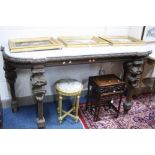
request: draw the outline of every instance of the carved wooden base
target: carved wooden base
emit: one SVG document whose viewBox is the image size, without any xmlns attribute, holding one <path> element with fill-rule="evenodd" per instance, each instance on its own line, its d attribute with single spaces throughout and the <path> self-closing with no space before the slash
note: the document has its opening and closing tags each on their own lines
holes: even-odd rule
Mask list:
<svg viewBox="0 0 155 155">
<path fill-rule="evenodd" d="M 133 90 L 136 89 L 140 88 L 141 85 L 140 85 L 142 73 L 143 72 L 143 68 L 144 60 L 140 59 L 142 60 L 137 60 L 130 62 L 128 62 L 124 63 L 124 72 L 125 70 L 124 81 L 125 79 L 127 86 L 126 84 L 127 92 L 127 99 L 123 106 L 124 108 L 124 113 L 129 113 L 127 112 L 131 109 L 132 105 L 132 102 Z"/>
<path fill-rule="evenodd" d="M 45 87 L 46 83 L 47 84 L 45 79 L 44 76 L 44 66 L 40 65 L 38 66 L 34 66 L 31 71 L 32 71 L 31 81 L 32 85 L 32 91 L 34 100 L 37 105 L 37 116 L 38 114 L 37 120 L 38 128 L 44 128 L 45 126 L 45 120 L 43 114 L 43 100 L 46 92 Z"/>
<path fill-rule="evenodd" d="M 45 121 L 44 117 L 41 119 L 37 118 L 37 125 L 39 129 L 41 129 L 45 128 Z"/>
<path fill-rule="evenodd" d="M 126 101 L 124 104 L 123 102 L 124 114 L 127 114 L 130 109 L 131 109 L 132 105 L 131 101 Z"/>
</svg>

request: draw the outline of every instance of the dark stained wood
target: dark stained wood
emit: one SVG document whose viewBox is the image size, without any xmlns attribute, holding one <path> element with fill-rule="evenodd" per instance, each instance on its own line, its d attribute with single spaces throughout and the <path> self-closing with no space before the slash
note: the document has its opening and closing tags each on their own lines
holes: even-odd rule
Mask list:
<svg viewBox="0 0 155 155">
<path fill-rule="evenodd" d="M 141 75 L 140 73 L 139 75 L 140 69 L 139 64 L 136 64 L 142 62 L 152 53 L 152 51 L 138 52 L 137 51 L 133 52 L 129 52 L 113 54 L 112 53 L 106 54 L 89 55 L 77 56 L 54 57 L 52 57 L 35 59 L 31 58 L 26 59 L 17 58 L 9 56 L 5 51 L 3 47 L 1 49 L 3 55 L 4 63 L 4 68 L 7 81 L 10 87 L 11 94 L 12 98 L 12 108 L 13 112 L 18 110 L 18 106 L 15 93 L 15 83 L 17 76 L 16 72 L 16 68 L 27 69 L 32 69 L 32 93 L 33 91 L 34 100 L 37 104 L 37 109 L 38 115 L 37 119 L 38 127 L 42 129 L 45 125 L 45 120 L 43 116 L 43 100 L 46 92 L 44 87 L 46 84 L 46 80 L 44 79 L 44 75 L 43 68 L 45 67 L 60 66 L 68 65 L 87 64 L 99 63 L 108 62 L 113 62 L 117 61 L 126 62 L 127 65 L 124 65 L 125 70 L 124 71 L 125 75 L 124 76 L 128 84 L 127 88 L 128 88 L 127 94 L 128 98 L 127 102 L 124 105 L 125 112 L 126 111 L 130 110 L 131 106 L 132 93 L 131 93 L 133 88 L 137 87 L 138 80 Z M 68 63 L 71 61 L 73 63 Z M 65 64 L 62 63 L 65 61 Z"/>
<path fill-rule="evenodd" d="M 86 109 L 91 109 L 95 106 L 94 121 L 98 121 L 100 109 L 101 106 L 105 106 L 105 105 L 109 106 L 109 107 L 114 109 L 117 113 L 116 117 L 118 117 L 119 114 L 122 97 L 123 94 L 125 89 L 125 82 L 124 82 L 115 75 L 113 74 L 108 75 L 96 76 L 89 77 L 88 87 L 89 89 L 91 87 L 91 91 L 90 89 L 87 90 L 89 91 L 88 94 L 87 98 Z M 114 98 L 120 98 L 119 104 L 117 109 L 111 102 L 112 99 L 116 99 Z M 90 90 L 91 92 L 91 100 L 90 97 Z M 92 100 L 93 98 L 93 102 Z M 108 101 L 108 105 L 107 103 Z"/>
<path fill-rule="evenodd" d="M 37 116 L 38 114 L 37 120 L 38 128 L 44 128 L 45 126 L 45 121 L 43 113 L 43 101 L 45 96 L 46 90 L 45 91 L 45 86 L 47 83 L 44 77 L 44 66 L 42 65 L 37 65 L 39 66 L 35 66 L 31 69 L 32 73 L 31 77 L 32 89 L 33 96 L 35 103 L 36 101 L 37 111 Z"/>
<path fill-rule="evenodd" d="M 9 85 L 12 99 L 12 105 L 11 103 L 12 111 L 15 112 L 19 109 L 16 97 L 15 90 L 15 82 L 17 77 L 16 68 L 11 65 L 8 61 L 5 61 L 4 63 L 5 77 Z"/>
<path fill-rule="evenodd" d="M 123 106 L 124 106 L 125 113 L 129 113 L 127 112 L 131 109 L 132 105 L 132 102 L 131 102 L 134 91 L 132 90 L 140 88 L 141 84 L 141 78 L 143 71 L 144 59 L 138 59 L 140 60 L 135 60 L 131 62 L 130 61 L 125 63 L 124 62 L 124 67 L 126 70 L 125 74 L 127 74 L 123 77 L 127 78 L 125 80 L 127 84 L 127 99 Z"/>
</svg>

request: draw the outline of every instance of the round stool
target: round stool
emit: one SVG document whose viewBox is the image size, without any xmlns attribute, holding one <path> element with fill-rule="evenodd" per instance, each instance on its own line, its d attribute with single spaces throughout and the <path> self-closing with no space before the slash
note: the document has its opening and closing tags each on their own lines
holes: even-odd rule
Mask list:
<svg viewBox="0 0 155 155">
<path fill-rule="evenodd" d="M 79 118 L 78 116 L 79 102 L 81 92 L 83 88 L 83 87 L 82 83 L 74 79 L 60 79 L 62 80 L 58 80 L 55 84 L 55 86 L 58 96 L 58 106 L 57 110 L 59 115 L 58 119 L 60 124 L 61 124 L 63 119 L 67 116 L 70 116 L 75 119 L 75 122 L 77 122 Z M 73 104 L 72 108 L 68 111 L 67 112 L 63 110 L 62 105 L 63 96 L 71 96 L 76 97 L 76 100 Z"/>
</svg>

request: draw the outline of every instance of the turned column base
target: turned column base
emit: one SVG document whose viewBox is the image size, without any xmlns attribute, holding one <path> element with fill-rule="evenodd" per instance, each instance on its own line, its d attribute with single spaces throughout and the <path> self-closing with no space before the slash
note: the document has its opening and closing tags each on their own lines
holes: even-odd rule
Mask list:
<svg viewBox="0 0 155 155">
<path fill-rule="evenodd" d="M 19 111 L 19 106 L 17 102 L 18 101 L 12 101 L 11 106 L 12 112 L 16 112 Z"/>
<path fill-rule="evenodd" d="M 44 117 L 41 119 L 37 118 L 37 125 L 39 129 L 41 129 L 45 128 L 45 121 Z"/>
<path fill-rule="evenodd" d="M 124 114 L 127 114 L 130 109 L 131 109 L 132 105 L 131 101 L 126 101 L 124 104 L 123 102 Z"/>
</svg>

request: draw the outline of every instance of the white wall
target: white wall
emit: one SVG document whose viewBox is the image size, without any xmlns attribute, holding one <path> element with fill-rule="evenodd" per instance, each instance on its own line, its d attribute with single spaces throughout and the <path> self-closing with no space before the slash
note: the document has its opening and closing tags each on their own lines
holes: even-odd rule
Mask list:
<svg viewBox="0 0 155 155">
<path fill-rule="evenodd" d="M 105 35 L 103 34 L 110 35 L 128 35 L 128 33 L 129 27 L 125 26 L 121 27 L 0 27 L 0 42 L 2 45 L 7 43 L 8 39 L 15 38 L 35 37 L 40 36 L 53 36 L 74 35 Z M 82 65 L 82 68 L 80 65 L 70 66 L 63 66 L 58 68 L 56 67 L 50 68 L 46 68 L 46 72 L 45 76 L 48 83 L 46 87 L 47 91 L 47 95 L 53 94 L 53 88 L 52 86 L 55 81 L 61 78 L 71 77 L 83 81 L 84 85 L 84 89 L 86 89 L 87 85 L 87 80 L 90 75 L 94 75 L 98 74 L 99 68 L 103 65 L 104 70 L 105 68 L 105 73 L 114 73 L 118 75 L 121 73 L 122 65 L 119 63 L 104 63 L 104 64 Z M 17 70 L 18 76 L 16 83 L 16 96 L 19 97 L 29 96 L 31 95 L 30 74 L 31 74 L 30 70 Z M 10 93 L 4 76 L 2 55 L 0 53 L 0 91 L 1 99 L 4 100 L 10 99 Z"/>
<path fill-rule="evenodd" d="M 143 26 L 130 26 L 129 29 L 129 35 L 138 39 L 141 39 Z"/>
<path fill-rule="evenodd" d="M 129 29 L 129 34 L 128 32 L 129 35 L 138 39 L 141 39 L 142 34 L 143 26 L 130 26 Z M 150 65 L 146 63 L 144 67 L 143 77 L 155 77 L 155 69 L 153 65 Z M 155 52 L 155 48 L 154 49 L 153 47 L 152 52 Z"/>
</svg>

